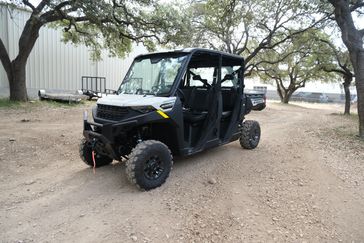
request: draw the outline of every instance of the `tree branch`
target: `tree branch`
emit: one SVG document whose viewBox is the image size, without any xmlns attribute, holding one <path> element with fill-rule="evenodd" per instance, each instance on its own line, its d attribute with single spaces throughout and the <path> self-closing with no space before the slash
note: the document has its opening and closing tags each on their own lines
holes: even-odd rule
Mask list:
<svg viewBox="0 0 364 243">
<path fill-rule="evenodd" d="M 325 39 L 321 38 L 317 38 L 318 40 L 326 44 L 331 48 L 334 53 L 337 60 L 338 61 L 340 61 L 339 58 L 340 60 L 338 52 L 335 46 L 329 41 Z"/>
<path fill-rule="evenodd" d="M 28 1 L 29 0 L 23 0 L 23 2 L 22 0 L 23 4 L 31 8 L 33 12 L 36 12 L 36 10 L 35 6 Z"/>
<path fill-rule="evenodd" d="M 64 12 L 63 14 L 62 8 L 67 6 L 71 4 L 71 2 L 69 1 L 64 1 L 55 6 L 54 9 L 44 13 L 40 16 L 40 20 L 41 19 L 43 23 L 48 23 L 64 19 L 68 19 L 65 17 L 67 16 Z M 46 2 L 45 5 L 47 4 Z"/>
<path fill-rule="evenodd" d="M 326 72 L 331 72 L 338 73 L 343 75 L 347 75 L 347 73 L 342 70 L 334 68 L 332 68 L 322 67 L 322 70 Z"/>
<path fill-rule="evenodd" d="M 252 68 L 257 67 L 262 64 L 268 64 L 272 65 L 277 64 L 283 61 L 290 56 L 294 54 L 306 54 L 308 53 L 301 50 L 294 50 L 294 51 L 286 53 L 286 54 L 281 56 L 279 59 L 273 60 L 262 60 L 256 63 L 250 64 L 254 67 Z"/>
<path fill-rule="evenodd" d="M 266 49 L 273 49 L 277 46 L 284 43 L 285 42 L 293 37 L 301 34 L 313 28 L 319 24 L 319 23 L 323 22 L 327 19 L 327 15 L 319 20 L 313 23 L 307 27 L 293 32 L 288 34 L 288 35 L 273 44 L 270 44 L 272 38 L 276 31 L 278 31 L 279 27 L 278 27 L 270 32 L 268 36 L 262 40 L 259 44 L 253 51 L 246 59 L 246 63 L 249 63 L 261 50 Z"/>
<path fill-rule="evenodd" d="M 36 12 L 35 10 L 36 13 L 40 13 L 44 8 L 47 4 L 49 4 L 50 1 L 48 0 L 42 0 L 38 5 L 36 8 Z"/>
<path fill-rule="evenodd" d="M 10 58 L 3 42 L 1 38 L 0 39 L 0 59 L 3 66 L 8 75 L 8 77 L 11 72 L 12 68 L 12 67 L 11 63 Z"/>
<path fill-rule="evenodd" d="M 355 2 L 357 3 L 353 3 L 350 7 L 350 11 L 352 12 L 355 11 L 360 8 L 363 7 L 364 7 L 364 2 L 363 0 L 359 0 L 357 1 Z"/>
<path fill-rule="evenodd" d="M 349 68 L 349 63 L 351 63 L 347 60 L 343 63 L 340 56 L 338 51 L 334 45 L 329 41 L 325 39 L 319 38 L 318 39 L 318 40 L 326 44 L 331 48 L 338 63 L 338 66 L 342 69 L 335 68 L 331 68 L 324 66 L 320 65 L 322 70 L 326 72 L 333 72 L 341 74 L 345 76 L 352 77 L 354 77 L 354 75 L 350 69 Z M 318 60 L 319 64 L 321 64 L 320 60 Z"/>
</svg>

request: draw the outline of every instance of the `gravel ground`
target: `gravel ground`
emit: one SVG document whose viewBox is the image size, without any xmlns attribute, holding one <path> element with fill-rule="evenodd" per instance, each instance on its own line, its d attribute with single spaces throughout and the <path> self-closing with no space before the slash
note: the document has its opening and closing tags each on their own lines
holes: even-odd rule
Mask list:
<svg viewBox="0 0 364 243">
<path fill-rule="evenodd" d="M 269 102 L 267 110 L 250 114 L 247 119 L 259 120 L 262 128 L 262 139 L 258 148 L 251 151 L 241 149 L 238 141 L 228 145 L 206 151 L 188 158 L 176 159 L 173 170 L 167 182 L 160 188 L 147 192 L 140 192 L 126 180 L 124 163 L 117 163 L 97 169 L 95 174 L 80 161 L 78 154 L 78 143 L 82 136 L 82 107 L 67 108 L 37 107 L 14 109 L 0 109 L 0 242 L 275 242 L 364 242 L 364 143 L 354 137 L 357 125 L 355 119 L 332 114 L 341 111 L 342 107 L 330 105 L 322 106 L 283 105 Z"/>
</svg>

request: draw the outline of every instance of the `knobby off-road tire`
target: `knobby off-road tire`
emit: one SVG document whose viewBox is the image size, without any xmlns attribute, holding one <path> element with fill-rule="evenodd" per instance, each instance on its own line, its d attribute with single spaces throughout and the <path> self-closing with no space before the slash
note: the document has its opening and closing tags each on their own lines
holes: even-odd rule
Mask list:
<svg viewBox="0 0 364 243">
<path fill-rule="evenodd" d="M 86 139 L 82 139 L 79 148 L 79 153 L 81 158 L 84 162 L 86 164 L 91 167 L 95 166 L 94 165 L 92 157 L 92 148 L 89 142 L 86 141 Z M 95 161 L 96 167 L 99 167 L 107 165 L 111 163 L 112 163 L 113 159 L 107 156 L 102 155 L 95 153 Z"/>
<path fill-rule="evenodd" d="M 253 149 L 257 147 L 259 143 L 261 134 L 260 124 L 256 121 L 248 120 L 243 122 L 241 129 L 241 135 L 239 140 L 242 147 L 246 149 Z"/>
<path fill-rule="evenodd" d="M 129 158 L 126 162 L 126 173 L 128 178 L 130 182 L 137 185 L 140 189 L 145 190 L 150 190 L 160 186 L 165 182 L 169 175 L 172 168 L 173 162 L 173 158 L 171 152 L 167 146 L 161 142 L 153 140 L 146 140 L 138 143 L 129 156 Z"/>
</svg>

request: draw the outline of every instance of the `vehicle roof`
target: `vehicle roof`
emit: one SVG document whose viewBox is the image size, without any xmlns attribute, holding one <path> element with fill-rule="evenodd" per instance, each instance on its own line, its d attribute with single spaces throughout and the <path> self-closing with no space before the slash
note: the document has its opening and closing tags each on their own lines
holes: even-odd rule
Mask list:
<svg viewBox="0 0 364 243">
<path fill-rule="evenodd" d="M 244 58 L 243 57 L 238 55 L 232 54 L 225 52 L 214 50 L 203 48 L 184 48 L 182 49 L 178 49 L 166 51 L 149 53 L 140 55 L 135 58 L 137 58 L 147 56 L 149 56 L 161 54 L 161 55 L 165 54 L 184 53 L 189 53 L 202 52 L 206 53 L 217 54 L 230 58 L 239 59 L 244 62 Z"/>
</svg>

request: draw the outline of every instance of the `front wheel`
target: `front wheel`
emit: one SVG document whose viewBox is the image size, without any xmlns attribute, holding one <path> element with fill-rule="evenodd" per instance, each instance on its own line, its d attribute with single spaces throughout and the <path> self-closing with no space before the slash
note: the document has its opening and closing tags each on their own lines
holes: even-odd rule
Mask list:
<svg viewBox="0 0 364 243">
<path fill-rule="evenodd" d="M 143 141 L 137 144 L 130 154 L 129 159 L 126 163 L 126 173 L 129 180 L 140 188 L 144 190 L 150 190 L 160 186 L 165 182 L 169 175 L 172 168 L 173 163 L 173 159 L 170 151 L 166 145 L 161 142 L 153 140 L 146 140 L 148 141 Z"/>
<path fill-rule="evenodd" d="M 91 167 L 95 166 L 94 165 L 92 157 L 92 147 L 90 143 L 91 142 L 86 141 L 86 139 L 82 139 L 79 147 L 79 151 L 81 159 L 85 162 L 84 163 Z M 111 162 L 112 164 L 113 159 L 107 156 L 96 153 L 94 153 L 95 159 L 95 163 L 96 167 L 98 167 L 110 164 Z"/>
<path fill-rule="evenodd" d="M 241 129 L 241 135 L 239 140 L 242 147 L 246 149 L 253 149 L 257 147 L 259 143 L 261 134 L 260 124 L 256 121 L 248 120 L 243 122 Z"/>
</svg>

